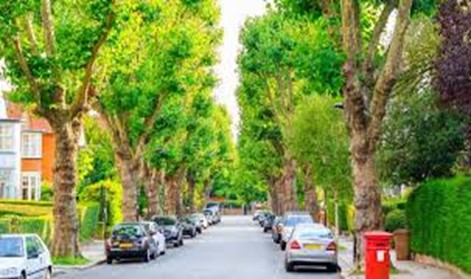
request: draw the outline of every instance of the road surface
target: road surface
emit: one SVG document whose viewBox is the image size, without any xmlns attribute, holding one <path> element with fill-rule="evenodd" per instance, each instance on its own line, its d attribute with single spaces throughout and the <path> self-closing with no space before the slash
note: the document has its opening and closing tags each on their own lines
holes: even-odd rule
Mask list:
<svg viewBox="0 0 471 279">
<path fill-rule="evenodd" d="M 184 247 L 167 249 L 167 254 L 149 263 L 129 262 L 110 265 L 102 265 L 83 271 L 72 271 L 56 277 L 62 279 L 79 279 L 83 278 L 92 279 L 118 278 L 129 279 L 153 279 L 158 278 L 181 279 L 287 279 L 291 278 L 340 279 L 340 275 L 326 272 L 322 270 L 306 270 L 293 273 L 286 273 L 283 266 L 283 254 L 279 247 L 272 242 L 270 234 L 264 234 L 259 226 L 246 217 L 226 216 L 219 225 L 211 227 L 195 239 L 186 239 Z"/>
</svg>

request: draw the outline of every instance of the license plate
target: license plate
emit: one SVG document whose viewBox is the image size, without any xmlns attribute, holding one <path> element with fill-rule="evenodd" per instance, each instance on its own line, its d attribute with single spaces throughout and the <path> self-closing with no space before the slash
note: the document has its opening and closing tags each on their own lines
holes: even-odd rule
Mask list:
<svg viewBox="0 0 471 279">
<path fill-rule="evenodd" d="M 133 246 L 133 244 L 131 243 L 122 243 L 118 246 L 122 249 L 126 249 L 134 247 Z"/>
<path fill-rule="evenodd" d="M 305 249 L 312 250 L 321 250 L 322 248 L 322 246 L 317 244 L 305 244 L 304 247 Z"/>
</svg>

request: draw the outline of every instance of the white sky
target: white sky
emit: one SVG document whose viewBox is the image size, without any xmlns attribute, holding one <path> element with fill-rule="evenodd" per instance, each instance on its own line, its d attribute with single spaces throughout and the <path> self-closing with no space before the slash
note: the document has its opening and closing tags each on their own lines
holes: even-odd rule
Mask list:
<svg viewBox="0 0 471 279">
<path fill-rule="evenodd" d="M 224 34 L 223 43 L 219 51 L 220 57 L 220 62 L 216 67 L 216 72 L 220 80 L 219 85 L 216 89 L 215 94 L 216 100 L 220 103 L 226 106 L 231 117 L 232 123 L 232 134 L 235 139 L 237 136 L 238 126 L 240 121 L 239 112 L 237 101 L 235 94 L 238 85 L 237 62 L 236 60 L 240 47 L 238 39 L 241 27 L 243 26 L 244 22 L 247 17 L 263 15 L 266 9 L 266 4 L 264 0 L 219 0 L 222 13 L 220 26 L 224 29 Z"/>
</svg>

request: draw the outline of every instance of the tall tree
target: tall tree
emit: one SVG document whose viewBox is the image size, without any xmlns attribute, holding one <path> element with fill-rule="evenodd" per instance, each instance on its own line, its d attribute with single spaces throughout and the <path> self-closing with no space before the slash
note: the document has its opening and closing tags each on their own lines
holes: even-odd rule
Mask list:
<svg viewBox="0 0 471 279">
<path fill-rule="evenodd" d="M 217 24 L 218 13 L 215 1 L 209 0 L 196 2 L 175 0 L 171 4 L 156 0 L 135 4 L 130 22 L 112 34 L 109 46 L 105 51 L 106 55 L 114 58 L 105 70 L 111 72 L 108 85 L 101 89 L 103 94 L 98 105 L 101 113 L 107 121 L 110 130 L 124 192 L 123 207 L 124 220 L 137 220 L 137 207 L 138 187 L 147 181 L 155 181 L 150 177 L 142 179 L 142 174 L 158 177 L 154 171 L 144 171 L 146 166 L 145 154 L 153 135 L 157 133 L 154 128 L 167 102 L 171 99 L 186 99 L 198 89 L 212 83 L 212 77 L 208 70 L 215 62 L 214 54 L 219 35 Z"/>
<path fill-rule="evenodd" d="M 352 159 L 352 165 L 354 189 L 355 221 L 355 230 L 356 246 L 354 255 L 355 263 L 360 267 L 363 257 L 363 232 L 371 230 L 381 229 L 381 197 L 375 163 L 375 155 L 381 132 L 381 126 L 386 110 L 387 101 L 395 83 L 401 64 L 405 34 L 409 25 L 412 0 L 386 1 L 375 25 L 367 47 L 363 47 L 362 36 L 364 32 L 361 23 L 362 5 L 356 0 L 342 0 L 342 26 L 343 48 L 346 55 L 346 61 L 343 67 L 344 75 L 346 80 L 343 90 L 345 103 L 344 110 L 350 137 L 350 148 Z M 390 44 L 387 49 L 384 61 L 380 63 L 374 63 L 381 45 L 380 40 L 391 14 L 397 8 L 398 13 Z"/>
<path fill-rule="evenodd" d="M 116 11 L 121 10 L 114 0 L 101 1 L 97 0 L 59 1 L 43 0 L 39 1 L 2 1 L 0 8 L 4 11 L 0 19 L 1 52 L 6 62 L 7 76 L 14 85 L 13 99 L 32 109 L 35 114 L 47 119 L 54 132 L 56 140 L 54 175 L 54 230 L 51 251 L 54 256 L 80 256 L 78 238 L 78 224 L 75 193 L 75 187 L 77 183 L 77 165 L 78 143 L 82 118 L 88 107 L 89 101 L 96 93 L 93 89 L 95 83 L 97 58 L 114 24 Z"/>
</svg>

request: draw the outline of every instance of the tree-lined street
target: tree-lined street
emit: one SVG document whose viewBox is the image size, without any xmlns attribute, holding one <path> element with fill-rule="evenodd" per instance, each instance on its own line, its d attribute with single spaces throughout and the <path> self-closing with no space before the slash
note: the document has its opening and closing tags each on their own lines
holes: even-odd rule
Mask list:
<svg viewBox="0 0 471 279">
<path fill-rule="evenodd" d="M 56 277 L 62 279 L 77 279 L 81 278 L 94 279 L 134 278 L 145 279 L 163 278 L 182 279 L 200 279 L 213 278 L 236 279 L 282 279 L 297 278 L 336 279 L 341 278 L 339 274 L 328 273 L 322 270 L 296 273 L 286 273 L 283 266 L 283 252 L 273 244 L 270 234 L 263 234 L 258 226 L 254 224 L 248 216 L 228 216 L 223 219 L 221 224 L 211 228 L 196 239 L 186 241 L 184 247 L 177 249 L 169 249 L 166 255 L 148 264 L 140 262 L 129 262 L 111 265 L 103 265 L 80 272 L 70 272 Z"/>
</svg>

